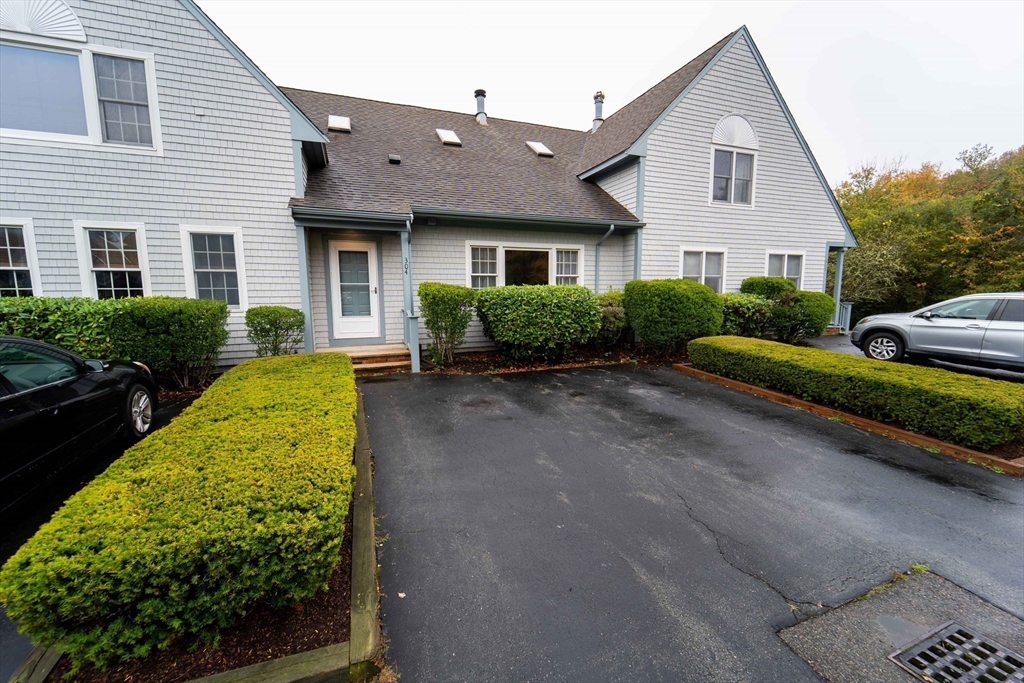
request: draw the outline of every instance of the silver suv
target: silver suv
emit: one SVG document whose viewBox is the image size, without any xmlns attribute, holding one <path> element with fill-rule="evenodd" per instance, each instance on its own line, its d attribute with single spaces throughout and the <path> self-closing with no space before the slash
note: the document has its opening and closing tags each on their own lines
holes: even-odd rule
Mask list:
<svg viewBox="0 0 1024 683">
<path fill-rule="evenodd" d="M 898 361 L 907 355 L 932 358 L 957 363 L 999 368 L 1024 373 L 1024 292 L 969 295 L 926 307 L 911 313 L 881 314 L 862 318 L 851 331 L 851 342 L 871 358 L 887 361 Z"/>
</svg>

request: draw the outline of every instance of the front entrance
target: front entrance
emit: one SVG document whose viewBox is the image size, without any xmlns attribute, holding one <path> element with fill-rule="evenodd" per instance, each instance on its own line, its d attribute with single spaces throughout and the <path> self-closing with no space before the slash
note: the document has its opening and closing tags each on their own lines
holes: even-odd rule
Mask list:
<svg viewBox="0 0 1024 683">
<path fill-rule="evenodd" d="M 329 274 L 331 299 L 332 332 L 335 339 L 381 338 L 380 323 L 377 245 L 373 242 L 329 241 L 328 246 Z"/>
</svg>

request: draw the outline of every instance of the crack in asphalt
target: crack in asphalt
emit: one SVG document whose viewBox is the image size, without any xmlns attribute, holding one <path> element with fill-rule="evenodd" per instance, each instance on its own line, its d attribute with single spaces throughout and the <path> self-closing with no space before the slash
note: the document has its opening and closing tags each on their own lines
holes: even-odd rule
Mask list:
<svg viewBox="0 0 1024 683">
<path fill-rule="evenodd" d="M 740 545 L 746 545 L 723 532 L 717 531 L 706 522 L 696 516 L 693 509 L 686 499 L 677 490 L 672 489 L 683 504 L 689 518 L 710 533 L 715 542 L 718 553 L 724 562 L 737 571 L 760 582 L 781 597 L 787 604 L 796 623 L 800 623 L 812 617 L 817 616 L 834 607 L 823 603 L 813 602 L 791 598 L 778 588 L 761 576 L 745 569 L 729 559 L 722 546 L 720 536 Z"/>
</svg>

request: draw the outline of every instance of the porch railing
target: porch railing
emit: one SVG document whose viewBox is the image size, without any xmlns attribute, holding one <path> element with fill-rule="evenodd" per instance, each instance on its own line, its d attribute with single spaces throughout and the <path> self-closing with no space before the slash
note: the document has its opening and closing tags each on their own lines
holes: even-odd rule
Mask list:
<svg viewBox="0 0 1024 683">
<path fill-rule="evenodd" d="M 852 302 L 839 302 L 836 307 L 831 324 L 834 327 L 838 327 L 843 334 L 847 333 L 850 329 L 852 310 Z"/>
<path fill-rule="evenodd" d="M 414 314 L 410 314 L 403 310 L 404 320 L 404 340 L 406 345 L 410 352 L 411 360 L 411 372 L 416 373 L 420 373 L 420 353 L 419 330 L 418 322 L 419 316 Z"/>
</svg>

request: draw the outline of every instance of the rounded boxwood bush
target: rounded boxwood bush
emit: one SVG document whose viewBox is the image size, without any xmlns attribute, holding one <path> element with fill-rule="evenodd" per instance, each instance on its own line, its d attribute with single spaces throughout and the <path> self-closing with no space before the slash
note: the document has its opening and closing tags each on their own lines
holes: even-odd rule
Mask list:
<svg viewBox="0 0 1024 683">
<path fill-rule="evenodd" d="M 641 343 L 650 348 L 663 352 L 670 352 L 692 339 L 718 334 L 723 321 L 723 306 L 720 297 L 709 287 L 689 280 L 677 279 L 659 280 L 634 280 L 625 284 L 624 303 L 627 320 Z"/>
<path fill-rule="evenodd" d="M 302 311 L 283 306 L 274 306 L 257 306 L 248 309 L 245 314 L 248 340 L 255 345 L 257 357 L 284 355 L 292 352 L 295 345 L 303 339 L 304 333 L 305 318 Z"/>
<path fill-rule="evenodd" d="M 433 340 L 429 350 L 432 360 L 438 367 L 453 362 L 454 350 L 463 343 L 468 326 L 472 319 L 477 292 L 467 287 L 436 282 L 422 282 L 418 289 L 420 307 L 425 327 Z"/>
<path fill-rule="evenodd" d="M 721 334 L 758 338 L 763 337 L 769 324 L 774 305 L 773 301 L 760 295 L 740 293 L 726 293 L 721 295 L 724 316 Z"/>
<path fill-rule="evenodd" d="M 76 669 L 87 662 L 103 667 L 163 648 L 175 639 L 212 640 L 259 601 L 287 605 L 326 589 L 330 574 L 338 562 L 355 473 L 352 462 L 357 397 L 351 360 L 343 354 L 303 354 L 251 360 L 226 373 L 176 419 L 134 446 L 73 497 L 8 560 L 0 571 L 0 598 L 10 618 L 36 643 L 59 647 L 69 655 Z"/>
<path fill-rule="evenodd" d="M 796 292 L 797 288 L 793 282 L 783 277 L 755 276 L 743 280 L 740 289 L 740 293 L 758 295 L 774 301 L 781 299 L 784 294 Z"/>
<path fill-rule="evenodd" d="M 596 345 L 603 347 L 612 347 L 618 344 L 628 336 L 628 324 L 626 318 L 624 304 L 624 291 L 613 290 L 597 296 L 601 314 L 601 327 L 595 338 Z"/>
<path fill-rule="evenodd" d="M 820 336 L 831 321 L 835 308 L 835 303 L 831 296 L 822 292 L 798 291 L 784 294 L 782 298 L 775 303 L 771 314 L 770 325 L 776 338 L 780 341 L 791 343 L 807 338 Z"/>
<path fill-rule="evenodd" d="M 587 343 L 597 334 L 601 326 L 601 315 L 596 296 L 587 288 L 577 285 L 536 285 L 532 286 L 509 286 L 484 289 L 477 293 L 476 311 L 483 324 L 484 333 L 494 341 L 506 362 L 530 362 L 538 360 L 556 360 L 564 357 L 571 351 L 573 346 Z"/>
</svg>

